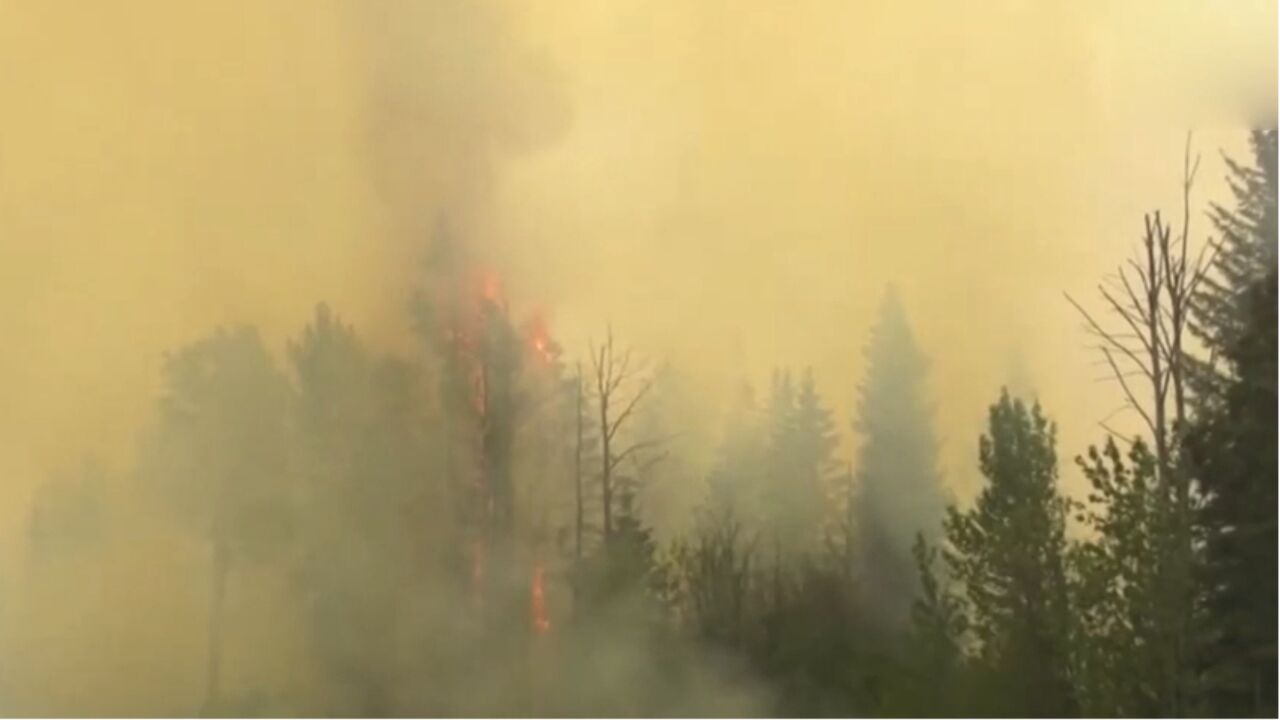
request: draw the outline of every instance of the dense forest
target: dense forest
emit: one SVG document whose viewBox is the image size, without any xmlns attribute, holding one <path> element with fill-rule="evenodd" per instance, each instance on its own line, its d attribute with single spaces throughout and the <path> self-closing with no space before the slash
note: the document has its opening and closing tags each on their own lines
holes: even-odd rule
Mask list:
<svg viewBox="0 0 1280 720">
<path fill-rule="evenodd" d="M 928 377 L 942 352 L 923 347 L 912 330 L 909 298 L 888 286 L 870 336 L 853 417 L 837 417 L 810 369 L 779 367 L 762 389 L 744 382 L 720 428 L 703 428 L 721 439 L 710 472 L 688 479 L 672 417 L 680 413 L 679 370 L 627 343 L 625 327 L 603 328 L 589 347 L 562 348 L 540 316 L 513 311 L 500 280 L 468 254 L 466 240 L 442 217 L 424 248 L 417 293 L 404 299 L 403 325 L 416 338 L 414 351 L 395 355 L 375 345 L 326 303 L 279 353 L 251 326 L 219 328 L 166 356 L 156 405 L 127 470 L 87 463 L 42 485 L 28 520 L 28 581 L 71 561 L 88 562 L 122 521 L 104 498 L 104 475 L 120 474 L 138 502 L 173 516 L 208 553 L 201 575 L 204 683 L 190 710 L 208 715 L 330 715 L 1273 716 L 1277 713 L 1277 157 L 1275 130 L 1252 133 L 1253 156 L 1228 160 L 1232 198 L 1209 209 L 1213 238 L 1202 243 L 1187 229 L 1198 208 L 1133 219 L 1140 240 L 1094 298 L 1063 298 L 1080 309 L 1082 338 L 1097 344 L 1099 362 L 1142 424 L 1137 436 L 1116 431 L 1101 417 L 1095 446 L 1059 448 L 1053 415 L 1028 388 L 1013 387 L 990 400 L 987 424 L 963 439 L 984 481 L 974 502 L 956 503 L 940 468 Z M 242 659 L 224 643 L 238 617 L 228 609 L 264 569 L 282 582 L 327 692 L 304 700 L 269 688 L 246 696 L 224 680 Z M 651 487 L 676 480 L 699 483 L 700 505 L 674 532 L 656 532 Z M 851 464 L 838 460 L 838 436 L 847 429 L 857 440 Z M 1078 471 L 1088 480 L 1087 494 L 1068 493 L 1059 477 Z M 1198 164 L 1189 156 L 1185 182 L 1188 193 Z"/>
</svg>

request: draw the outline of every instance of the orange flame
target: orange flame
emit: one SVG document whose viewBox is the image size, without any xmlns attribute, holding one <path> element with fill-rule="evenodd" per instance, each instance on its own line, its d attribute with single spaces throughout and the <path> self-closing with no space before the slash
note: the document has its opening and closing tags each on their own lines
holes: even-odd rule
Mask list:
<svg viewBox="0 0 1280 720">
<path fill-rule="evenodd" d="M 528 334 L 530 347 L 535 357 L 544 363 L 552 363 L 555 359 L 557 349 L 550 336 L 545 319 L 539 314 L 534 314 L 528 322 Z"/>
<path fill-rule="evenodd" d="M 544 589 L 544 571 L 541 565 L 535 566 L 531 590 L 531 607 L 534 631 L 538 634 L 544 634 L 549 631 L 551 624 L 546 611 Z"/>
</svg>

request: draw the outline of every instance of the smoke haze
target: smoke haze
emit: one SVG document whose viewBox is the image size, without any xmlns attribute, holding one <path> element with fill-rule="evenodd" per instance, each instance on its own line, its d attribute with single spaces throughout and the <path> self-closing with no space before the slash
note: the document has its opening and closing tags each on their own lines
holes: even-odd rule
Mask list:
<svg viewBox="0 0 1280 720">
<path fill-rule="evenodd" d="M 773 366 L 813 366 L 820 391 L 833 404 L 843 460 L 853 459 L 852 410 L 865 367 L 863 348 L 887 285 L 895 285 L 925 354 L 946 485 L 962 500 L 977 487 L 976 434 L 1001 384 L 1029 388 L 1058 420 L 1064 458 L 1101 437 L 1098 426 L 1123 400 L 1107 382 L 1063 292 L 1092 300 L 1094 284 L 1133 250 L 1145 211 L 1180 217 L 1183 139 L 1189 128 L 1203 161 L 1193 198 L 1193 237 L 1211 233 L 1201 211 L 1226 195 L 1220 152 L 1244 153 L 1247 126 L 1275 123 L 1276 7 L 1273 2 L 843 2 L 513 1 L 219 2 L 0 0 L 0 212 L 0 583 L 0 711 L 32 714 L 193 712 L 203 685 L 205 580 L 201 545 L 140 495 L 130 472 L 141 432 L 153 419 L 165 354 L 223 325 L 253 324 L 279 359 L 322 300 L 337 309 L 371 347 L 407 355 L 415 348 L 409 304 L 436 232 L 445 224 L 475 261 L 501 277 L 518 315 L 541 315 L 572 362 L 611 327 L 629 346 L 681 372 L 682 442 L 692 468 L 704 472 L 733 393 L 745 381 L 763 390 Z M 252 569 L 228 609 L 228 688 L 309 698 L 328 692 L 308 658 L 283 579 Z M 25 573 L 27 517 L 41 482 L 79 469 L 87 456 L 100 463 L 113 499 L 100 562 L 32 581 Z M 683 513 L 702 497 L 702 484 L 663 488 L 663 506 Z M 746 692 L 717 711 L 744 712 L 760 699 Z M 1064 462 L 1065 483 L 1082 482 Z"/>
</svg>

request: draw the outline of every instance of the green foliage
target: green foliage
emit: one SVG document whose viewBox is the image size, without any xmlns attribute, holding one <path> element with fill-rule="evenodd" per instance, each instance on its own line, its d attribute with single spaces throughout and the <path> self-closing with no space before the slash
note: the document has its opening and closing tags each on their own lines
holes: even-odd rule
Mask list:
<svg viewBox="0 0 1280 720">
<path fill-rule="evenodd" d="M 1164 672 L 1169 653 L 1167 625 L 1164 621 L 1159 559 L 1170 536 L 1169 502 L 1160 500 L 1155 457 L 1143 441 L 1134 441 L 1125 457 L 1110 438 L 1101 450 L 1091 446 L 1086 457 L 1076 459 L 1091 486 L 1087 505 L 1078 516 L 1089 532 L 1088 538 L 1074 547 L 1070 556 L 1073 586 L 1073 674 L 1082 713 L 1103 716 L 1148 716 L 1162 713 L 1162 699 L 1170 692 Z"/>
<path fill-rule="evenodd" d="M 647 625 L 657 620 L 657 605 L 664 581 L 656 562 L 656 546 L 650 530 L 642 524 L 635 507 L 634 494 L 627 489 L 620 494 L 613 533 L 590 555 L 586 558 L 576 572 L 577 594 L 577 611 L 579 619 L 606 615 L 617 621 L 617 615 L 629 616 L 632 622 L 642 617 Z"/>
<path fill-rule="evenodd" d="M 963 512 L 951 507 L 944 525 L 949 547 L 945 555 L 951 574 L 964 589 L 978 662 L 999 674 L 1011 711 L 1037 716 L 1070 714 L 1076 709 L 1068 672 L 1068 593 L 1065 562 L 1066 549 L 1065 522 L 1071 503 L 1058 494 L 1054 427 L 1043 415 L 1038 404 L 1030 408 L 1005 392 L 989 412 L 989 433 L 980 438 L 980 468 L 987 481 L 972 509 Z"/>
<path fill-rule="evenodd" d="M 752 579 L 754 542 L 744 538 L 743 528 L 732 507 L 704 510 L 692 539 L 678 539 L 668 551 L 664 564 L 667 581 L 667 596 L 679 622 L 702 640 L 727 648 L 741 649 L 746 643 L 749 595 Z"/>
<path fill-rule="evenodd" d="M 963 651 L 968 629 L 968 622 L 961 599 L 954 594 L 939 564 L 940 552 L 919 534 L 912 549 L 920 579 L 921 592 L 912 605 L 912 621 L 908 632 L 891 639 L 897 646 L 897 660 L 889 677 L 881 708 L 884 715 L 918 717 L 951 716 L 981 712 L 973 704 L 969 664 Z"/>
<path fill-rule="evenodd" d="M 1201 582 L 1206 589 L 1205 625 L 1201 640 L 1203 679 L 1210 710 L 1227 715 L 1274 716 L 1276 712 L 1277 502 L 1277 313 L 1276 270 L 1243 292 L 1249 313 L 1246 329 L 1227 352 L 1232 374 L 1220 403 L 1200 415 L 1189 432 L 1188 447 L 1205 500 L 1197 518 L 1205 537 L 1206 561 Z"/>
<path fill-rule="evenodd" d="M 1204 560 L 1197 583 L 1202 590 L 1200 626 L 1196 644 L 1205 711 L 1228 715 L 1274 716 L 1277 711 L 1276 609 L 1277 601 L 1276 335 L 1277 199 L 1277 134 L 1274 128 L 1252 132 L 1252 163 L 1246 164 L 1227 159 L 1233 204 L 1214 206 L 1210 215 L 1220 235 L 1220 250 L 1193 308 L 1193 328 L 1209 352 L 1212 363 L 1199 363 L 1195 386 L 1197 413 L 1185 432 L 1186 458 L 1202 494 L 1202 504 L 1195 518 L 1203 538 Z"/>
</svg>

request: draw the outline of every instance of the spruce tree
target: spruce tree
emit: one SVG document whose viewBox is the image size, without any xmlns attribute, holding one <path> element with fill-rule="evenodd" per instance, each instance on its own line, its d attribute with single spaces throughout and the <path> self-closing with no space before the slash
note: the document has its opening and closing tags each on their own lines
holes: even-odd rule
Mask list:
<svg viewBox="0 0 1280 720">
<path fill-rule="evenodd" d="M 857 568 L 868 608 L 881 620 L 897 626 L 905 623 L 918 588 L 918 577 L 911 549 L 917 533 L 924 533 L 927 539 L 935 535 L 943 516 L 945 498 L 938 470 L 937 448 L 924 386 L 928 365 L 909 327 L 905 311 L 897 293 L 891 288 L 886 294 L 866 352 L 867 373 L 858 398 L 855 428 L 862 440 L 857 460 L 857 495 L 853 514 Z"/>
<path fill-rule="evenodd" d="M 1228 169 L 1227 179 L 1234 199 L 1234 206 L 1213 204 L 1210 217 L 1220 237 L 1211 272 L 1206 275 L 1194 299 L 1191 328 L 1216 361 L 1230 352 L 1246 329 L 1250 314 L 1248 288 L 1264 278 L 1277 261 L 1277 194 L 1278 190 L 1277 157 L 1277 133 L 1275 129 L 1255 130 L 1251 135 L 1252 164 L 1248 165 L 1226 158 Z M 1195 378 L 1200 403 L 1211 403 L 1224 392 L 1221 387 L 1232 368 L 1203 363 Z"/>
<path fill-rule="evenodd" d="M 1251 134 L 1252 163 L 1246 164 L 1227 159 L 1233 205 L 1214 205 L 1210 216 L 1220 236 L 1220 249 L 1193 307 L 1193 328 L 1214 362 L 1199 364 L 1196 376 L 1196 415 L 1185 430 L 1187 458 L 1203 499 L 1196 518 L 1205 548 L 1201 584 L 1205 611 L 1198 644 L 1201 687 L 1209 713 L 1275 715 L 1276 711 L 1276 544 L 1277 540 L 1276 391 L 1277 137 L 1276 129 L 1257 130 Z"/>
<path fill-rule="evenodd" d="M 1231 377 L 1218 403 L 1197 418 L 1188 437 L 1190 453 L 1204 496 L 1198 519 L 1205 538 L 1204 583 L 1207 614 L 1201 648 L 1204 691 L 1210 712 L 1230 716 L 1275 716 L 1277 709 L 1277 404 L 1277 278 L 1275 269 L 1243 294 L 1248 320 L 1226 354 Z"/>
</svg>

